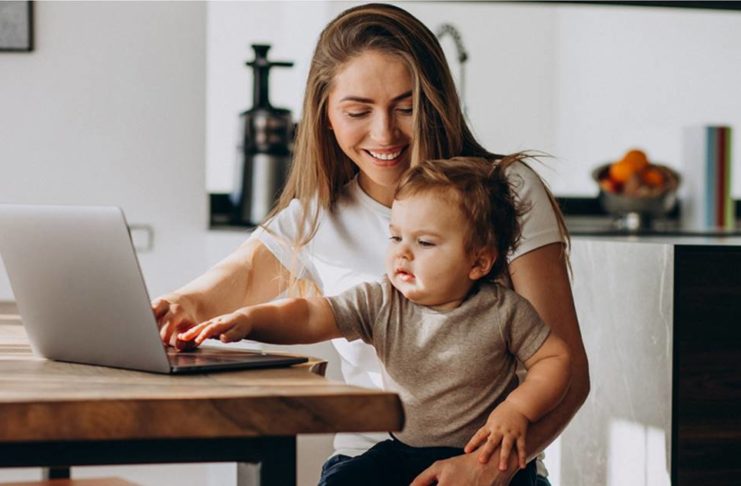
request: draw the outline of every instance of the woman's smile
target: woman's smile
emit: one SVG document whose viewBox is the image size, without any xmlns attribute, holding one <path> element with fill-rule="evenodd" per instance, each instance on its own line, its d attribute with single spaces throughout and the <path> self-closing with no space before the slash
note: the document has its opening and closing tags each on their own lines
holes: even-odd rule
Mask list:
<svg viewBox="0 0 741 486">
<path fill-rule="evenodd" d="M 365 152 L 372 157 L 374 163 L 379 166 L 384 167 L 391 167 L 396 165 L 402 161 L 401 155 L 405 152 L 408 145 L 403 147 L 398 147 L 390 149 L 364 149 Z"/>
</svg>

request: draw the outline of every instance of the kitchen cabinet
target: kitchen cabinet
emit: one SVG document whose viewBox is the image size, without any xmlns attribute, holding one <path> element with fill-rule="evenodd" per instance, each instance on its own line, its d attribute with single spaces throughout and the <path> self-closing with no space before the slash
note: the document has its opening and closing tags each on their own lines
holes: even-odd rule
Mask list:
<svg viewBox="0 0 741 486">
<path fill-rule="evenodd" d="M 738 405 L 741 393 L 741 326 L 737 325 L 741 309 L 741 237 L 720 238 L 578 237 L 573 240 L 572 260 L 574 297 L 590 364 L 591 392 L 585 404 L 560 438 L 560 483 L 574 485 L 721 485 L 732 484 L 741 471 L 741 423 L 738 419 Z"/>
</svg>

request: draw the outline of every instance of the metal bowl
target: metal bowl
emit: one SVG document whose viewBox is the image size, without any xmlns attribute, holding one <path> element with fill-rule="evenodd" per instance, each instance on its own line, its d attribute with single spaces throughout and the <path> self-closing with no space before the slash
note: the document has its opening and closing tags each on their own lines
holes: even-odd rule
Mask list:
<svg viewBox="0 0 741 486">
<path fill-rule="evenodd" d="M 639 226 L 646 226 L 652 218 L 662 218 L 673 209 L 677 203 L 677 189 L 681 179 L 678 173 L 665 165 L 651 164 L 663 171 L 669 183 L 658 193 L 648 196 L 632 196 L 605 191 L 600 186 L 599 200 L 605 211 L 614 217 L 621 218 L 631 215 L 640 221 Z M 594 180 L 599 183 L 606 176 L 611 164 L 607 163 L 595 169 L 592 174 Z"/>
</svg>

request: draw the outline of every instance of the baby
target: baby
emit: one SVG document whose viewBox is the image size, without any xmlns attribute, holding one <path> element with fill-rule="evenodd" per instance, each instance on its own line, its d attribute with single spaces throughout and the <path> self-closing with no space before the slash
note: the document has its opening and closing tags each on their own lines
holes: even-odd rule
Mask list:
<svg viewBox="0 0 741 486">
<path fill-rule="evenodd" d="M 559 404 L 570 382 L 570 366 L 567 345 L 552 333 L 527 301 L 495 280 L 506 273 L 506 257 L 519 240 L 518 209 L 504 170 L 513 163 L 520 163 L 524 156 L 518 153 L 495 162 L 483 158 L 465 157 L 426 161 L 408 170 L 398 186 L 391 210 L 385 277 L 380 281 L 361 284 L 337 296 L 285 300 L 249 307 L 206 321 L 177 336 L 200 345 L 208 337 L 230 342 L 246 338 L 280 344 L 311 343 L 341 337 L 351 340 L 360 339 L 372 345 L 384 366 L 384 385 L 401 396 L 406 418 L 404 430 L 357 457 L 334 461 L 324 476 L 327 484 L 408 484 L 434 461 L 477 450 L 483 463 L 500 447 L 500 469 L 507 468 L 511 454 L 516 454 L 520 469 L 511 484 L 531 484 L 535 477 L 534 463 L 526 464 L 525 439 L 528 426 Z M 520 384 L 515 372 L 518 360 L 528 369 L 524 380 Z"/>
</svg>

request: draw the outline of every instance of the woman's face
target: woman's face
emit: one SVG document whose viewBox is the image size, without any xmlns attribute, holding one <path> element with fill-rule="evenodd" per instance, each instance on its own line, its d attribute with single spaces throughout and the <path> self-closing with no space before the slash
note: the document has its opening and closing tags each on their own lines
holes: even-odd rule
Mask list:
<svg viewBox="0 0 741 486">
<path fill-rule="evenodd" d="M 413 130 L 412 123 L 412 77 L 406 66 L 399 58 L 376 51 L 369 50 L 347 62 L 340 70 L 333 80 L 328 99 L 328 119 L 338 144 L 344 153 L 356 164 L 360 171 L 359 182 L 364 191 L 374 199 L 388 206 L 392 204 L 394 191 L 402 173 L 410 166 L 410 144 Z"/>
</svg>

